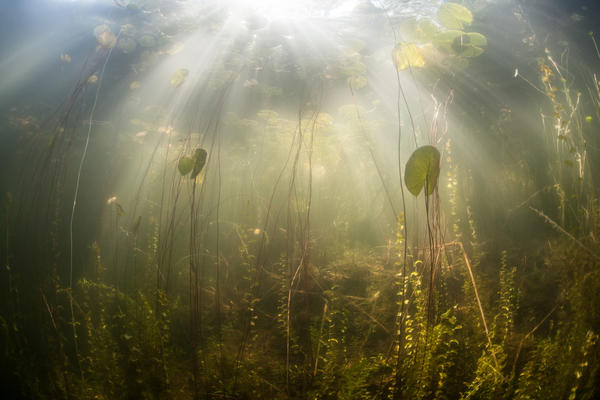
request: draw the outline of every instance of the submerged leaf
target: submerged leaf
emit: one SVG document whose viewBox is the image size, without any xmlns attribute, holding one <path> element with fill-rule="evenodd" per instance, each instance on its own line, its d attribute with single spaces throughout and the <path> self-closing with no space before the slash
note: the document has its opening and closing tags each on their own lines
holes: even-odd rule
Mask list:
<svg viewBox="0 0 600 400">
<path fill-rule="evenodd" d="M 116 210 L 118 218 L 124 216 L 125 212 L 121 205 L 119 203 L 115 203 Z"/>
<path fill-rule="evenodd" d="M 425 63 L 421 50 L 417 45 L 413 43 L 401 42 L 396 45 L 393 50 L 392 54 L 393 60 L 395 65 L 398 70 L 402 70 L 411 67 L 423 67 Z"/>
<path fill-rule="evenodd" d="M 181 175 L 184 176 L 191 172 L 194 166 L 194 160 L 190 157 L 182 157 L 179 161 L 178 165 L 178 169 Z"/>
<path fill-rule="evenodd" d="M 436 187 L 440 171 L 440 153 L 434 146 L 426 145 L 415 150 L 407 162 L 405 170 L 405 181 L 407 188 L 414 196 L 418 196 L 425 185 L 425 196 L 430 195 Z"/>
<path fill-rule="evenodd" d="M 192 171 L 190 178 L 193 179 L 197 177 L 200 173 L 202 170 L 206 162 L 207 156 L 207 151 L 201 148 L 199 148 L 195 150 L 194 157 L 194 163 Z"/>
<path fill-rule="evenodd" d="M 438 16 L 441 23 L 446 27 L 450 29 L 461 29 L 471 24 L 473 20 L 473 16 L 469 9 L 457 3 L 448 2 L 443 4 L 440 8 L 438 12 Z"/>
</svg>

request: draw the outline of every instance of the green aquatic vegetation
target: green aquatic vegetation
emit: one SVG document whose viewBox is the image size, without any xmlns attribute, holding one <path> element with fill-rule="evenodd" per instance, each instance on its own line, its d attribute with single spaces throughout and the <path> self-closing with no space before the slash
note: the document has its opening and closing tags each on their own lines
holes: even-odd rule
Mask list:
<svg viewBox="0 0 600 400">
<path fill-rule="evenodd" d="M 178 70 L 173 73 L 170 80 L 170 84 L 176 88 L 180 87 L 185 81 L 190 71 L 184 68 Z"/>
<path fill-rule="evenodd" d="M 546 57 L 540 72 L 544 129 L 549 143 L 569 158 L 542 151 L 551 161 L 532 165 L 513 149 L 509 129 L 521 136 L 522 121 L 509 124 L 511 100 L 494 71 L 465 70 L 439 74 L 435 57 L 453 64 L 481 54 L 488 40 L 481 34 L 466 32 L 464 12 L 449 2 L 462 26 L 450 29 L 423 18 L 415 22 L 417 33 L 396 44 L 393 67 L 389 59 L 391 39 L 348 43 L 304 66 L 307 55 L 281 56 L 296 39 L 292 28 L 284 40 L 267 41 L 272 21 L 256 29 L 258 51 L 240 43 L 231 57 L 217 57 L 186 81 L 186 95 L 172 87 L 161 96 L 153 96 L 152 68 L 182 49 L 133 50 L 117 61 L 136 64 L 132 77 L 126 65 L 111 63 L 104 86 L 124 95 L 127 106 L 115 113 L 100 95 L 99 119 L 111 119 L 119 133 L 105 129 L 92 136 L 89 157 L 99 168 L 85 168 L 74 227 L 74 286 L 68 285 L 63 189 L 68 189 L 81 151 L 80 115 L 87 116 L 90 77 L 100 77 L 97 68 L 83 74 L 65 109 L 68 117 L 53 131 L 55 151 L 31 145 L 32 158 L 25 157 L 23 178 L 39 153 L 48 159 L 34 183 L 22 178 L 15 192 L 14 206 L 3 208 L 0 282 L 9 289 L 0 293 L 0 338 L 9 343 L 0 349 L 6 363 L 0 369 L 10 390 L 19 386 L 21 398 L 172 399 L 226 398 L 279 399 L 427 399 L 596 398 L 598 394 L 600 315 L 598 261 L 589 250 L 598 247 L 600 213 L 591 179 L 597 142 L 577 142 L 578 135 L 593 140 L 597 104 L 576 95 L 580 83 L 575 71 Z M 532 236 L 522 243 L 506 237 L 525 228 L 505 215 L 535 209 L 556 229 L 527 230 Z M 137 3 L 144 15 L 122 10 L 133 23 L 141 16 L 174 34 L 164 40 L 189 42 L 161 26 L 157 0 Z M 394 74 L 403 80 L 396 97 L 382 88 Z M 532 181 L 548 173 L 553 184 L 536 194 Z M 120 40 L 150 30 L 144 20 L 133 30 L 122 28 Z M 227 35 L 214 35 L 206 49 L 223 50 Z M 222 27 L 205 27 L 204 16 L 191 18 L 205 36 Z M 487 128 L 500 103 L 506 124 Z M 413 155 L 399 144 L 405 130 L 416 149 Z M 581 165 L 586 172 L 572 186 L 570 174 Z M 409 195 L 399 214 L 403 183 L 418 200 Z M 434 67 L 412 74 L 405 70 L 426 64 Z M 508 193 L 524 194 L 517 208 Z M 555 169 L 557 160 L 570 161 L 573 166 Z M 490 202 L 483 193 L 503 194 Z M 48 218 L 39 218 L 38 209 L 47 209 Z M 492 318 L 487 330 L 483 309 Z M 36 206 L 30 217 L 25 202 Z"/>
<path fill-rule="evenodd" d="M 429 18 L 423 18 L 419 19 L 411 19 L 401 24 L 399 29 L 402 34 L 402 37 L 409 41 L 413 41 L 417 43 L 426 43 L 430 42 L 438 31 L 439 27 Z"/>
<path fill-rule="evenodd" d="M 406 163 L 404 180 L 407 188 L 413 196 L 418 196 L 422 189 L 425 188 L 425 195 L 428 196 L 432 194 L 437 185 L 440 172 L 440 152 L 433 146 L 427 145 L 416 149 Z"/>
<path fill-rule="evenodd" d="M 130 230 L 131 233 L 135 236 L 137 236 L 141 223 L 142 219 L 142 216 L 138 216 L 132 226 Z"/>
<path fill-rule="evenodd" d="M 348 77 L 348 82 L 352 89 L 356 90 L 364 88 L 368 83 L 366 77 L 362 76 L 353 76 L 349 78 Z"/>
<path fill-rule="evenodd" d="M 107 48 L 112 48 L 116 43 L 116 38 L 108 25 L 103 24 L 98 26 L 94 28 L 93 33 L 97 40 L 100 46 Z"/>
<path fill-rule="evenodd" d="M 129 37 L 122 37 L 118 40 L 117 44 L 117 48 L 126 54 L 132 53 L 136 50 L 137 46 L 137 44 L 135 40 Z"/>
<path fill-rule="evenodd" d="M 401 42 L 396 45 L 393 50 L 392 55 L 393 60 L 397 70 L 403 70 L 408 68 L 421 67 L 425 66 L 425 61 L 421 49 L 417 45 L 413 43 Z"/>
<path fill-rule="evenodd" d="M 484 35 L 474 32 L 470 32 L 466 33 L 458 30 L 449 30 L 438 33 L 434 38 L 433 41 L 434 46 L 443 52 L 454 55 L 470 58 L 476 57 L 482 54 L 487 44 L 487 40 Z"/>
<path fill-rule="evenodd" d="M 207 158 L 208 154 L 207 151 L 201 148 L 199 148 L 194 151 L 193 160 L 194 161 L 192 171 L 191 169 L 190 179 L 195 179 L 199 175 L 206 163 Z"/>
<path fill-rule="evenodd" d="M 137 42 L 141 47 L 146 48 L 151 48 L 155 47 L 157 42 L 154 36 L 150 34 L 142 34 L 137 40 Z"/>
<path fill-rule="evenodd" d="M 191 172 L 194 166 L 194 160 L 192 157 L 184 156 L 185 157 L 181 157 L 178 163 L 178 170 L 182 176 L 184 176 Z"/>
<path fill-rule="evenodd" d="M 473 15 L 469 9 L 459 4 L 451 2 L 445 2 L 439 9 L 438 13 L 438 17 L 440 21 L 446 28 L 451 29 L 462 29 L 470 25 L 473 21 Z"/>
</svg>

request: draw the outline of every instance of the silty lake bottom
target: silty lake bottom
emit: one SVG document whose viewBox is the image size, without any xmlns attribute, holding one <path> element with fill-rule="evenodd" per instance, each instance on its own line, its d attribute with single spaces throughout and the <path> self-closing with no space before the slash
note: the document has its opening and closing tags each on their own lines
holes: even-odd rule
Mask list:
<svg viewBox="0 0 600 400">
<path fill-rule="evenodd" d="M 597 1 L 514 0 L 306 0 L 302 1 L 98 0 L 32 0 L 1 3 L 0 12 L 0 392 L 8 399 L 598 399 L 600 394 L 600 6 Z"/>
</svg>

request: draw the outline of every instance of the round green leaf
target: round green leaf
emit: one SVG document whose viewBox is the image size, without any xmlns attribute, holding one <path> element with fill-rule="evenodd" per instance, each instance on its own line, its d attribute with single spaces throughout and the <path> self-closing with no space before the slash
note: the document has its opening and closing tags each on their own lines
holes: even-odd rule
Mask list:
<svg viewBox="0 0 600 400">
<path fill-rule="evenodd" d="M 457 30 L 449 30 L 443 31 L 438 33 L 434 38 L 433 43 L 435 47 L 439 50 L 443 51 L 446 53 L 454 53 L 453 44 L 462 37 L 465 33 L 461 31 Z"/>
<path fill-rule="evenodd" d="M 393 60 L 396 67 L 399 70 L 408 69 L 406 68 L 422 67 L 426 64 L 422 53 L 420 48 L 414 43 L 400 42 L 394 48 L 392 54 Z"/>
<path fill-rule="evenodd" d="M 170 81 L 170 84 L 176 88 L 182 85 L 185 81 L 189 73 L 188 69 L 183 68 L 178 70 L 174 73 L 173 74 Z"/>
<path fill-rule="evenodd" d="M 402 22 L 399 27 L 401 36 L 405 40 L 420 43 L 425 43 L 430 42 L 438 31 L 438 27 L 431 19 L 425 18 L 418 20 L 414 18 Z"/>
<path fill-rule="evenodd" d="M 407 162 L 405 169 L 405 181 L 407 188 L 413 196 L 418 196 L 425 185 L 425 195 L 430 195 L 436 187 L 440 171 L 440 153 L 434 146 L 426 145 L 415 150 Z"/>
<path fill-rule="evenodd" d="M 424 41 L 430 41 L 438 31 L 438 27 L 436 26 L 434 22 L 429 19 L 420 19 L 417 25 L 416 32 L 419 38 Z"/>
<path fill-rule="evenodd" d="M 193 167 L 192 172 L 190 176 L 191 179 L 194 179 L 202 170 L 206 162 L 207 156 L 207 151 L 201 148 L 197 148 L 199 149 L 196 149 L 193 158 Z"/>
<path fill-rule="evenodd" d="M 476 32 L 471 32 L 467 33 L 456 30 L 448 30 L 437 34 L 434 39 L 433 43 L 439 50 L 449 54 L 465 57 L 476 57 L 483 53 L 483 47 L 487 46 L 487 40 L 485 36 Z"/>
<path fill-rule="evenodd" d="M 178 169 L 181 175 L 184 176 L 188 174 L 193 168 L 194 166 L 194 162 L 191 157 L 181 157 L 178 163 Z"/>
<path fill-rule="evenodd" d="M 480 47 L 484 47 L 487 46 L 487 40 L 485 36 L 477 32 L 470 32 L 465 34 L 470 38 L 470 41 L 471 45 Z"/>
<path fill-rule="evenodd" d="M 465 7 L 456 3 L 448 2 L 443 4 L 440 8 L 438 12 L 438 16 L 441 23 L 445 26 L 450 29 L 462 29 L 467 26 L 471 24 L 473 20 L 473 16 L 471 12 Z"/>
</svg>

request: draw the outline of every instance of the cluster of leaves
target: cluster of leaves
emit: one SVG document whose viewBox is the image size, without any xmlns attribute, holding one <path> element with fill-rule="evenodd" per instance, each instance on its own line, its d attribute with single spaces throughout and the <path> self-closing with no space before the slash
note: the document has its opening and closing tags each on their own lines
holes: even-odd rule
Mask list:
<svg viewBox="0 0 600 400">
<path fill-rule="evenodd" d="M 486 37 L 480 33 L 474 32 L 467 32 L 463 30 L 473 23 L 473 15 L 469 9 L 457 3 L 447 2 L 440 7 L 438 14 L 439 25 L 430 19 L 410 20 L 401 26 L 401 31 L 408 40 L 399 43 L 393 48 L 392 57 L 397 70 L 426 66 L 428 60 L 432 61 L 447 57 L 464 60 L 462 64 L 466 63 L 465 59 L 477 57 L 483 53 L 487 43 Z"/>
</svg>

